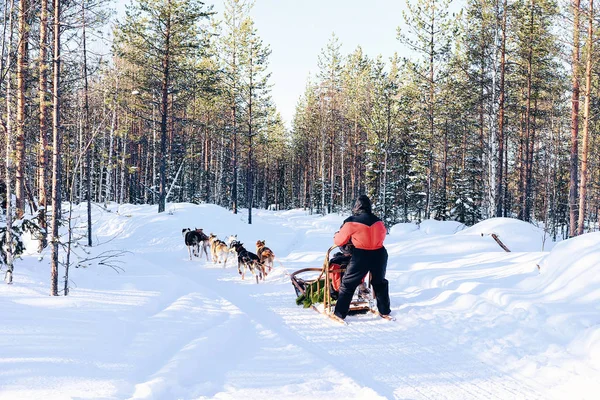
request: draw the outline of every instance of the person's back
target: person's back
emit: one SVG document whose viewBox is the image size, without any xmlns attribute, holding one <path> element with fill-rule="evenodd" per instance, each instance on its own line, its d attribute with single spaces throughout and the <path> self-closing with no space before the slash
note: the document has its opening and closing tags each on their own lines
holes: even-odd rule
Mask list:
<svg viewBox="0 0 600 400">
<path fill-rule="evenodd" d="M 375 250 L 383 247 L 383 242 L 387 233 L 386 229 L 382 221 L 376 216 L 369 212 L 360 212 L 346 219 L 340 231 L 334 236 L 334 243 L 339 246 L 345 244 L 351 237 L 353 245 L 357 248 L 367 250 Z"/>
<path fill-rule="evenodd" d="M 355 248 L 353 252 L 352 259 L 344 275 L 335 309 L 335 315 L 343 319 L 347 314 L 354 292 L 364 276 L 371 271 L 371 280 L 377 301 L 377 306 L 381 315 L 388 315 L 390 311 L 388 282 L 385 278 L 388 257 L 387 252 L 383 245 L 387 232 L 383 222 L 373 214 L 370 200 L 366 195 L 362 195 L 357 198 L 353 211 L 353 215 L 345 220 L 340 230 L 334 235 L 334 243 L 339 246 L 345 245 L 351 240 Z"/>
</svg>

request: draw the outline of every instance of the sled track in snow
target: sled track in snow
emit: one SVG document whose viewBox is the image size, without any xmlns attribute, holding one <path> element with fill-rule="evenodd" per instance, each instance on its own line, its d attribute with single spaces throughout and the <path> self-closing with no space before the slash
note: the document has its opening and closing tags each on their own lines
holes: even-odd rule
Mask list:
<svg viewBox="0 0 600 400">
<path fill-rule="evenodd" d="M 356 365 L 367 367 L 360 369 L 362 374 L 370 374 L 372 379 L 386 387 L 396 398 L 449 399 L 521 399 L 548 398 L 523 381 L 504 373 L 480 360 L 457 346 L 449 346 L 449 332 L 439 328 L 428 332 L 429 336 L 439 338 L 437 343 L 424 343 L 408 331 L 404 331 L 397 328 L 398 321 L 390 322 L 371 317 L 350 317 L 350 326 L 344 326 L 327 321 L 322 325 L 308 316 L 304 318 L 290 318 L 285 321 L 306 340 L 310 346 L 318 346 L 320 350 L 329 353 L 345 373 L 347 366 Z M 319 336 L 330 340 L 314 340 L 315 331 L 319 331 Z M 341 341 L 346 349 L 338 349 Z M 309 312 L 301 309 L 297 312 Z"/>
<path fill-rule="evenodd" d="M 251 285 L 241 285 L 235 282 L 206 279 L 199 280 L 191 275 L 194 281 L 208 288 L 236 306 L 253 321 L 272 330 L 303 350 L 326 362 L 361 385 L 372 389 L 386 398 L 437 399 L 528 399 L 549 398 L 543 391 L 526 382 L 526 377 L 512 376 L 479 359 L 463 345 L 457 343 L 453 333 L 433 324 L 427 325 L 427 336 L 402 328 L 402 314 L 397 315 L 397 321 L 391 322 L 370 316 L 349 317 L 350 325 L 342 326 L 310 310 L 295 307 L 293 300 L 287 293 L 273 293 L 268 296 L 256 296 Z M 435 337 L 435 342 L 427 339 Z"/>
</svg>

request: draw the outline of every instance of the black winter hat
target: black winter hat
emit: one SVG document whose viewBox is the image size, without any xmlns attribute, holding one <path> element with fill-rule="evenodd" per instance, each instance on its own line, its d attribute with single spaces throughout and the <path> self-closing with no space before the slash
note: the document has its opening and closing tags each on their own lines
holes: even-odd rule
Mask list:
<svg viewBox="0 0 600 400">
<path fill-rule="evenodd" d="M 359 195 L 356 201 L 352 210 L 355 215 L 363 213 L 366 213 L 371 214 L 372 212 L 372 205 L 370 200 L 368 196 L 363 194 L 364 195 Z"/>
</svg>

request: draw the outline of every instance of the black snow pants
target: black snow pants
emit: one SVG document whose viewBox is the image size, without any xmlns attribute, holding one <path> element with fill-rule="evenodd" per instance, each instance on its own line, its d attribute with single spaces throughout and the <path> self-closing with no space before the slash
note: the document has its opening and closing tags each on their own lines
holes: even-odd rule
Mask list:
<svg viewBox="0 0 600 400">
<path fill-rule="evenodd" d="M 377 250 L 372 250 L 354 249 L 350 263 L 349 263 L 343 276 L 338 298 L 336 304 L 334 314 L 343 319 L 347 316 L 354 292 L 366 274 L 371 271 L 372 277 L 372 284 L 377 303 L 377 307 L 380 314 L 385 315 L 390 313 L 390 305 L 388 281 L 385 278 L 388 256 L 387 250 L 383 247 Z"/>
</svg>

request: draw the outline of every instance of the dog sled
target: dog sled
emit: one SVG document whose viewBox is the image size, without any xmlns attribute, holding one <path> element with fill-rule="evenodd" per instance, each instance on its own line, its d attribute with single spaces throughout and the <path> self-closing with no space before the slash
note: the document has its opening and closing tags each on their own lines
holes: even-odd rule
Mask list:
<svg viewBox="0 0 600 400">
<path fill-rule="evenodd" d="M 290 278 L 297 295 L 296 304 L 312 309 L 338 322 L 345 323 L 343 320 L 334 315 L 334 308 L 343 275 L 352 255 L 342 253 L 338 253 L 331 257 L 331 252 L 339 246 L 334 245 L 328 249 L 322 268 L 306 268 L 298 270 L 291 274 Z M 370 274 L 367 274 L 353 296 L 348 315 L 364 314 L 370 312 L 377 314 L 372 287 L 370 287 Z"/>
</svg>

